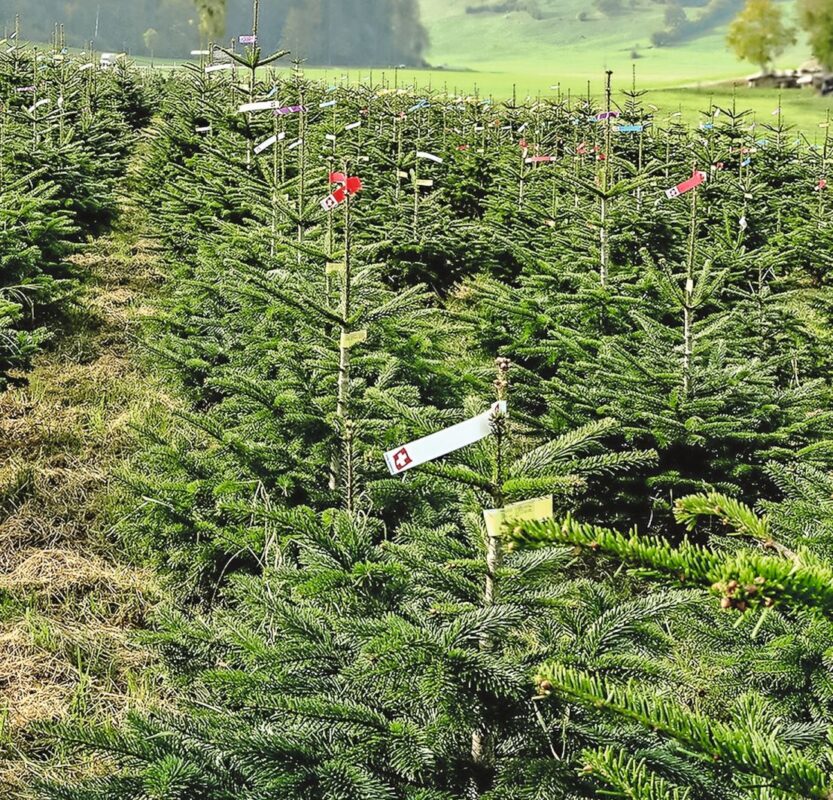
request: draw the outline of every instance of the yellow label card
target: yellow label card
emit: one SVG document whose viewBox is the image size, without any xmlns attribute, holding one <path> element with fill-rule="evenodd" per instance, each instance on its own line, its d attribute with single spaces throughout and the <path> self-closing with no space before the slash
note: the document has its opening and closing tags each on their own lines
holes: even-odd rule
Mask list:
<svg viewBox="0 0 833 800">
<path fill-rule="evenodd" d="M 342 332 L 341 337 L 341 347 L 347 349 L 351 348 L 354 346 L 363 342 L 367 339 L 367 330 L 354 331 L 356 332 L 346 333 Z"/>
<path fill-rule="evenodd" d="M 536 521 L 551 518 L 553 514 L 553 498 L 551 494 L 541 497 L 514 503 L 499 509 L 484 509 L 483 513 L 488 535 L 495 538 L 499 537 L 504 524 L 521 521 Z"/>
</svg>

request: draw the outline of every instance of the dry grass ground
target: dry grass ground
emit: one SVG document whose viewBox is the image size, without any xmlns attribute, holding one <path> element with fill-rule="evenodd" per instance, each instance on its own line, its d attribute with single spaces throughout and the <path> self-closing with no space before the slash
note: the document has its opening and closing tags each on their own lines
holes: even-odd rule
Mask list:
<svg viewBox="0 0 833 800">
<path fill-rule="evenodd" d="M 152 575 L 123 562 L 111 533 L 124 507 L 116 473 L 135 445 L 130 424 L 169 399 L 161 386 L 146 375 L 135 341 L 138 323 L 160 281 L 149 244 L 122 231 L 97 242 L 75 260 L 85 280 L 84 293 L 48 352 L 39 357 L 30 371 L 16 375 L 13 387 L 0 394 L 0 798 L 25 798 L 32 759 L 41 757 L 33 732 L 39 723 L 82 717 L 117 718 L 126 708 L 140 706 L 157 694 L 159 675 L 148 655 L 135 643 L 133 635 L 162 597 Z"/>
</svg>

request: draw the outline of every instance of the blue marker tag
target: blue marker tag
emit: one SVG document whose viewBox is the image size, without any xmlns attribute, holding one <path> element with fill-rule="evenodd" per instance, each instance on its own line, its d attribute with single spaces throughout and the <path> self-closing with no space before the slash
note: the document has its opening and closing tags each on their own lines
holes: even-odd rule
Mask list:
<svg viewBox="0 0 833 800">
<path fill-rule="evenodd" d="M 616 130 L 620 133 L 638 133 L 643 131 L 643 124 L 628 124 L 626 125 L 620 125 Z"/>
<path fill-rule="evenodd" d="M 742 162 L 742 166 L 749 166 L 749 165 L 751 162 L 751 158 L 747 158 Z"/>
</svg>

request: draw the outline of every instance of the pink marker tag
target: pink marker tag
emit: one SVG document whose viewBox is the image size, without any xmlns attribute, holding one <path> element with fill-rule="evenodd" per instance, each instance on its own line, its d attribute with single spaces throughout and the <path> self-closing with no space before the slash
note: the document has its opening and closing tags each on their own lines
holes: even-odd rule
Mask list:
<svg viewBox="0 0 833 800">
<path fill-rule="evenodd" d="M 696 171 L 691 178 L 665 191 L 667 199 L 672 199 L 693 189 L 703 183 L 706 177 L 705 172 Z"/>
<path fill-rule="evenodd" d="M 257 41 L 257 37 L 253 35 L 242 35 L 238 37 L 238 42 L 241 44 L 250 45 L 254 45 Z"/>
</svg>

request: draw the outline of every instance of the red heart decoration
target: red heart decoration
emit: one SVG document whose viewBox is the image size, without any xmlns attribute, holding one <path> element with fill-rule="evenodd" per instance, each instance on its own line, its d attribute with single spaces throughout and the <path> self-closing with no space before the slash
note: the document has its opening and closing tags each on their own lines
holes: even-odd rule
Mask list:
<svg viewBox="0 0 833 800">
<path fill-rule="evenodd" d="M 341 172 L 332 172 L 329 176 L 329 183 L 338 183 L 343 184 L 348 180 L 345 174 Z"/>
<path fill-rule="evenodd" d="M 363 186 L 361 179 L 355 176 L 347 177 L 346 184 L 346 189 L 348 193 L 354 194 L 362 190 Z"/>
</svg>

